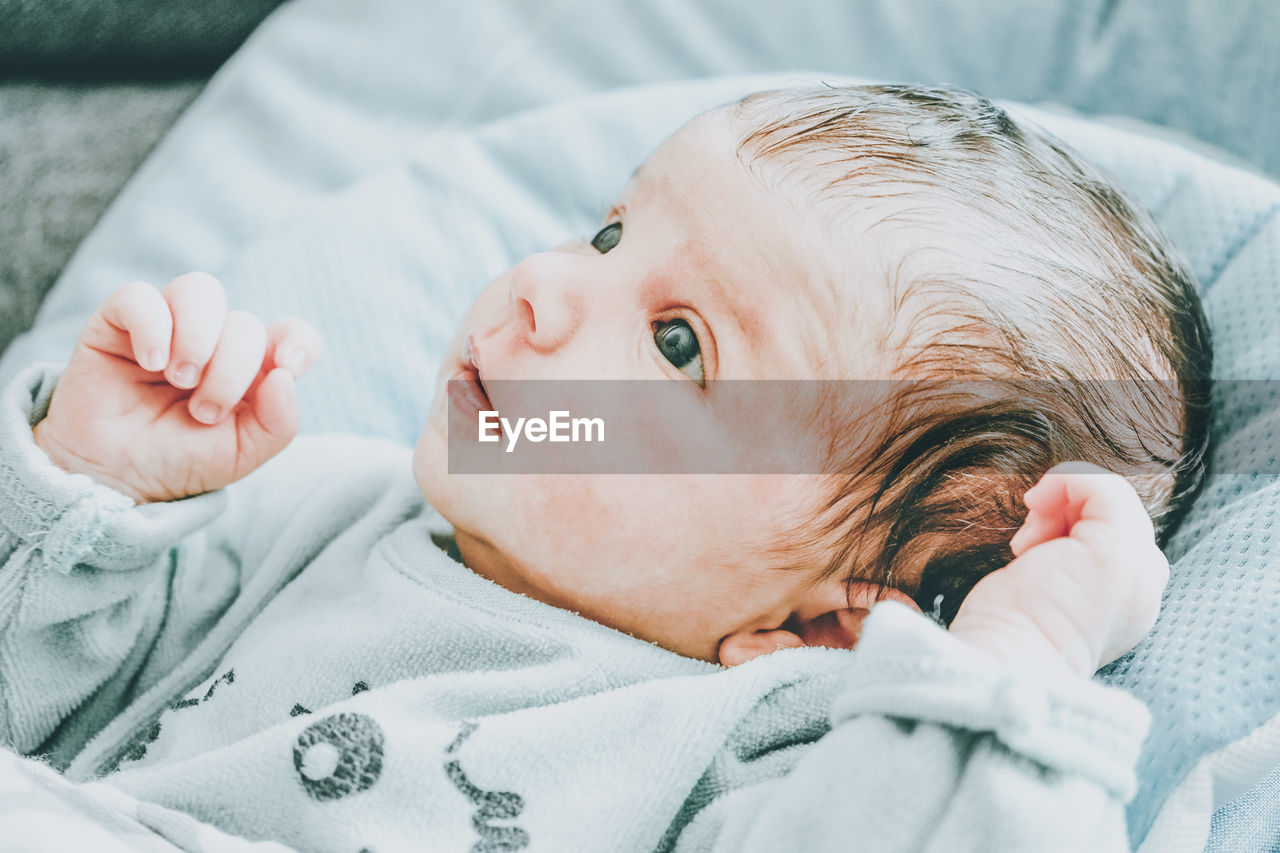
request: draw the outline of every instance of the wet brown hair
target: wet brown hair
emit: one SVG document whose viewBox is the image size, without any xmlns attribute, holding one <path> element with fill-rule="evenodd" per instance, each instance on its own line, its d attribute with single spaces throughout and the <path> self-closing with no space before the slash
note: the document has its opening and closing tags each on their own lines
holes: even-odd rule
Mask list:
<svg viewBox="0 0 1280 853">
<path fill-rule="evenodd" d="M 924 610 L 949 625 L 967 592 L 982 578 L 1012 560 L 1008 542 L 1026 515 L 1020 496 L 1057 462 L 1081 458 L 1121 474 L 1135 487 L 1164 542 L 1202 482 L 1210 433 L 1209 385 L 1212 354 L 1207 323 L 1191 276 L 1146 214 L 1060 142 L 1039 129 L 1016 123 L 1005 111 L 975 93 L 949 87 L 885 85 L 812 87 L 756 93 L 730 108 L 732 125 L 741 132 L 737 157 L 772 188 L 836 221 L 848 205 L 887 211 L 868 231 L 909 228 L 917 245 L 924 234 L 938 237 L 886 261 L 895 322 L 878 344 L 896 360 L 894 385 L 875 431 L 849 428 L 832 438 L 831 457 L 839 474 L 815 521 L 794 532 L 785 548 L 824 554 L 824 578 L 843 575 L 847 583 L 868 580 L 905 589 Z"/>
</svg>

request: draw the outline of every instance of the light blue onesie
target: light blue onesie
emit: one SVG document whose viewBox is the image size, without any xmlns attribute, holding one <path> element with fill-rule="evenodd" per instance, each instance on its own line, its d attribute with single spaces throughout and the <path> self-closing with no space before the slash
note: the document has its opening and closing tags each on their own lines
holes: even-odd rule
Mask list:
<svg viewBox="0 0 1280 853">
<path fill-rule="evenodd" d="M 1127 851 L 1123 804 L 1135 790 L 1133 767 L 1149 720 L 1145 707 L 1125 693 L 1084 679 L 1051 681 L 1003 672 L 931 621 L 895 603 L 876 606 L 856 651 L 810 648 L 779 651 L 730 670 L 685 657 L 490 583 L 447 555 L 450 527 L 425 504 L 412 479 L 410 449 L 352 436 L 303 437 L 253 475 L 224 491 L 140 508 L 113 490 L 54 467 L 34 444 L 30 429 L 46 411 L 58 370 L 37 366 L 22 373 L 0 398 L 0 743 L 21 754 L 43 755 L 71 781 L 5 752 L 0 771 L 0 823 L 45 849 L 64 849 L 71 831 L 101 832 L 131 849 L 242 850 L 246 839 L 269 839 L 299 850 L 384 853 L 399 851 L 941 851 Z"/>
</svg>

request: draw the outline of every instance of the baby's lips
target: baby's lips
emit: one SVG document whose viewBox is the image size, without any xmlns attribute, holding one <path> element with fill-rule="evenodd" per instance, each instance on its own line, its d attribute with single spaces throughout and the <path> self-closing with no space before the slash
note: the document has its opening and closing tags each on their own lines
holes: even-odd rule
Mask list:
<svg viewBox="0 0 1280 853">
<path fill-rule="evenodd" d="M 468 334 L 463 344 L 462 359 L 467 364 L 479 375 L 482 373 L 482 369 L 478 353 L 477 353 L 472 334 Z"/>
</svg>

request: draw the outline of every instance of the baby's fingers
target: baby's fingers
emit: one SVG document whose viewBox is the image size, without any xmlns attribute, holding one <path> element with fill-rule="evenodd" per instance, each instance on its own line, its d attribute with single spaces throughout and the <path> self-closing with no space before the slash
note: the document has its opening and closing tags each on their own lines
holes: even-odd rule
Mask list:
<svg viewBox="0 0 1280 853">
<path fill-rule="evenodd" d="M 188 404 L 191 415 L 197 420 L 207 424 L 214 424 L 239 403 L 254 381 L 263 362 L 266 349 L 266 329 L 255 315 L 242 311 L 233 311 L 226 314 L 221 334 L 212 357 L 204 371 L 204 377 Z"/>
<path fill-rule="evenodd" d="M 1122 527 L 1128 530 L 1144 530 L 1153 536 L 1154 528 L 1142 502 L 1132 485 L 1121 476 L 1093 464 L 1084 462 L 1069 462 L 1056 465 L 1023 497 L 1031 511 L 1055 514 L 1063 518 L 1069 531 L 1080 521 L 1096 522 Z"/>
<path fill-rule="evenodd" d="M 317 330 L 308 323 L 298 318 L 286 318 L 272 324 L 268 331 L 268 355 L 263 367 L 265 372 L 277 367 L 283 367 L 289 370 L 294 378 L 299 378 L 318 361 L 323 351 L 323 342 Z"/>
<path fill-rule="evenodd" d="M 1030 509 L 1022 525 L 1011 539 L 1009 547 L 1016 558 L 1030 548 L 1059 537 L 1069 535 L 1069 526 L 1066 518 L 1061 512 Z"/>
<path fill-rule="evenodd" d="M 151 285 L 139 280 L 119 288 L 110 295 L 87 325 L 81 340 L 84 345 L 101 352 L 125 358 L 130 357 L 146 370 L 153 372 L 163 370 L 168 362 L 172 323 L 170 310 L 162 294 Z M 124 347 L 120 336 L 122 332 L 128 339 L 128 345 Z"/>
<path fill-rule="evenodd" d="M 237 478 L 254 470 L 285 447 L 297 433 L 300 423 L 300 411 L 292 374 L 285 367 L 272 370 L 250 390 L 246 398 L 247 406 L 240 409 L 235 417 L 240 458 L 237 461 Z"/>
<path fill-rule="evenodd" d="M 226 314 L 226 298 L 222 285 L 217 279 L 205 273 L 193 272 L 177 277 L 164 288 L 163 294 L 173 315 L 172 351 L 165 376 L 171 384 L 182 389 L 191 389 L 200 384 L 201 374 L 219 342 Z"/>
<path fill-rule="evenodd" d="M 1154 530 L 1145 509 L 1131 484 L 1117 474 L 1090 463 L 1069 462 L 1059 464 L 1046 473 L 1036 485 L 1023 495 L 1028 511 L 1025 521 L 1010 542 L 1011 551 L 1018 556 L 1033 547 L 1056 538 L 1070 535 L 1081 520 L 1123 527 L 1130 531 L 1141 530 L 1153 535 Z"/>
</svg>

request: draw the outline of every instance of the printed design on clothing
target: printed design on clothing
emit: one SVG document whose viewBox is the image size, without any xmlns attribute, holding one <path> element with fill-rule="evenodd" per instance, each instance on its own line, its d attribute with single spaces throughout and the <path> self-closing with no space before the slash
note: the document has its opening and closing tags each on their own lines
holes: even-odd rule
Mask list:
<svg viewBox="0 0 1280 853">
<path fill-rule="evenodd" d="M 176 711 L 196 706 L 210 700 L 214 695 L 219 684 L 233 684 L 235 680 L 235 672 L 233 667 L 212 682 L 202 697 L 182 699 L 169 706 L 171 710 Z"/>
<path fill-rule="evenodd" d="M 117 771 L 121 764 L 140 760 L 145 756 L 149 745 L 159 738 L 161 730 L 161 725 L 158 718 L 148 727 L 140 731 L 116 757 L 103 768 L 103 773 L 109 773 Z"/>
<path fill-rule="evenodd" d="M 307 714 L 311 714 L 312 710 L 304 706 L 300 703 L 295 703 L 288 714 L 292 717 Z M 369 686 L 366 681 L 361 680 L 354 685 L 351 691 L 351 695 L 354 696 L 369 690 Z"/>
<path fill-rule="evenodd" d="M 157 719 L 148 727 L 140 731 L 124 748 L 113 761 L 109 762 L 102 770 L 107 773 L 117 771 L 122 763 L 139 761 L 146 755 L 149 745 L 157 740 L 161 732 L 161 722 Z M 196 706 L 210 700 L 215 693 L 219 684 L 232 684 L 235 680 L 234 668 L 227 671 L 213 681 L 202 697 L 183 699 L 168 706 L 170 710 L 176 711 Z"/>
<path fill-rule="evenodd" d="M 511 819 L 519 816 L 524 806 L 523 798 L 516 793 L 484 791 L 473 784 L 462 769 L 457 758 L 444 764 L 446 775 L 459 791 L 470 799 L 477 809 L 471 820 L 480 840 L 471 847 L 470 853 L 503 853 L 520 850 L 528 846 L 531 838 L 525 830 L 517 826 L 493 826 L 488 821 Z M 475 723 L 467 721 L 446 751 L 446 755 L 453 755 L 478 727 Z"/>
<path fill-rule="evenodd" d="M 366 715 L 354 713 L 341 713 L 326 717 L 310 725 L 300 734 L 293 748 L 294 767 L 306 793 L 318 802 L 336 800 L 367 790 L 378 781 L 382 772 L 385 736 L 377 722 Z"/>
</svg>

